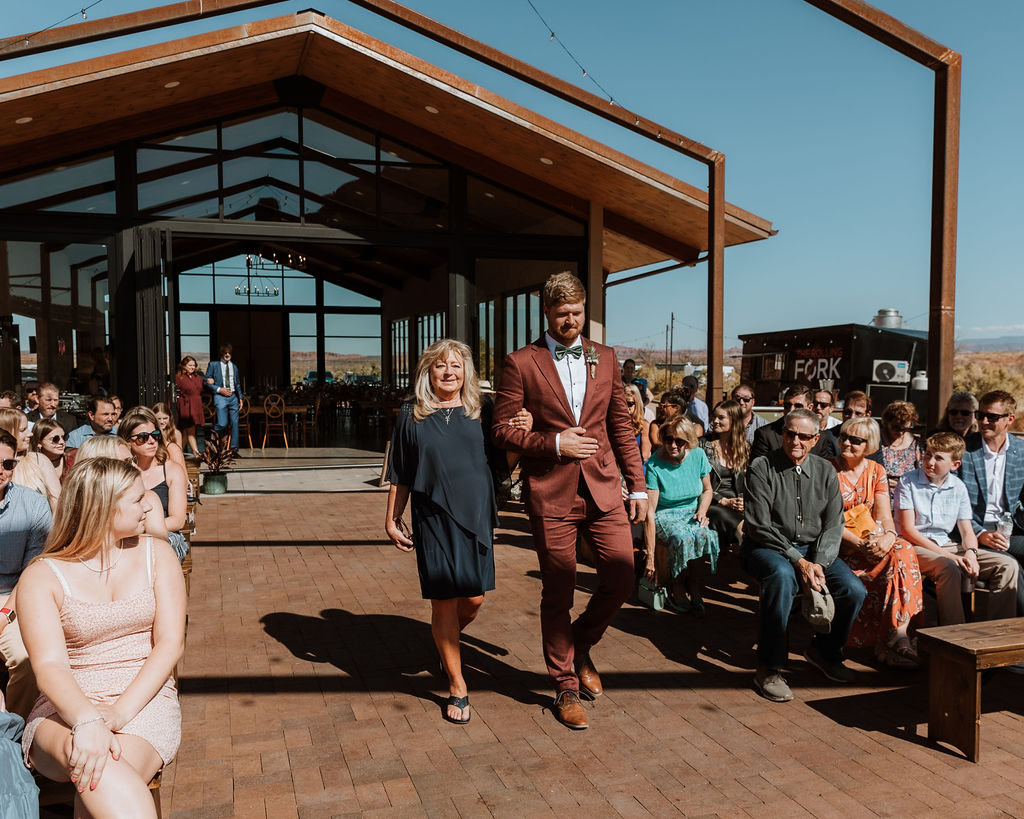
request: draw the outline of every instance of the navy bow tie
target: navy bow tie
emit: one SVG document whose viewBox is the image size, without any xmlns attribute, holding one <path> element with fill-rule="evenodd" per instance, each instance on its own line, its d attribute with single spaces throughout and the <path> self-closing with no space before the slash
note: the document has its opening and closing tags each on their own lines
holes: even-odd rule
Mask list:
<svg viewBox="0 0 1024 819">
<path fill-rule="evenodd" d="M 556 359 L 559 361 L 563 360 L 567 355 L 572 357 L 578 359 L 582 356 L 582 346 L 568 347 L 558 344 L 560 345 L 556 345 L 555 352 Z"/>
</svg>

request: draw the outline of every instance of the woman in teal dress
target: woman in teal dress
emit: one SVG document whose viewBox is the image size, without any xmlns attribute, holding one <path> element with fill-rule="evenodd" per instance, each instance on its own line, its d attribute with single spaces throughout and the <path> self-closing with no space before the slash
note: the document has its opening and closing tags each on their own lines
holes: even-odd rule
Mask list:
<svg viewBox="0 0 1024 819">
<path fill-rule="evenodd" d="M 698 445 L 698 435 L 694 424 L 680 416 L 665 422 L 661 429 L 661 445 L 648 462 L 646 480 L 649 497 L 648 516 L 645 522 L 646 576 L 669 587 L 668 604 L 679 612 L 692 611 L 701 617 L 704 613 L 702 593 L 705 556 L 715 571 L 720 548 L 717 535 L 709 526 L 707 514 L 713 495 L 710 480 L 711 467 L 705 453 Z"/>
</svg>

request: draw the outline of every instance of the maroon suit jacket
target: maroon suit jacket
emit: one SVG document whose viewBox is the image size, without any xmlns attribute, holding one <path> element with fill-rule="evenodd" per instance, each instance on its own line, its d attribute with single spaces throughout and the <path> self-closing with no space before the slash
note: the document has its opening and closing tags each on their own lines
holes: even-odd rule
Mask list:
<svg viewBox="0 0 1024 819">
<path fill-rule="evenodd" d="M 596 349 L 599 359 L 592 376 L 589 364 L 587 387 L 579 423 L 575 421 L 552 357 L 542 338 L 506 356 L 494 409 L 492 435 L 497 446 L 520 454 L 526 506 L 530 516 L 561 517 L 568 513 L 576 497 L 581 473 L 598 508 L 606 512 L 622 504 L 620 470 L 629 492 L 646 492 L 639 449 L 625 402 L 616 354 L 612 348 L 581 338 L 585 353 L 592 347 Z M 598 441 L 598 453 L 581 461 L 556 455 L 555 434 L 578 425 Z M 510 427 L 506 422 L 524 406 L 533 416 L 533 431 L 527 432 Z"/>
</svg>

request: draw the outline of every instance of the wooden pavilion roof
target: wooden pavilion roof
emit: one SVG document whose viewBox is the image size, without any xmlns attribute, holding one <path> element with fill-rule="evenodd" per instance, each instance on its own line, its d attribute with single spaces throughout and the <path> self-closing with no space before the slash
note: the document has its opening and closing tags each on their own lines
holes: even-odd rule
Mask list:
<svg viewBox="0 0 1024 819">
<path fill-rule="evenodd" d="M 325 86 L 320 104 L 473 171 L 585 218 L 590 201 L 605 207 L 604 268 L 610 273 L 664 260 L 693 261 L 707 248 L 708 193 L 467 81 L 313 10 L 202 34 L 0 80 L 0 174 L 142 138 L 282 101 L 279 80 L 301 76 Z M 767 238 L 774 233 L 770 222 L 730 204 L 726 206 L 726 246 Z"/>
</svg>

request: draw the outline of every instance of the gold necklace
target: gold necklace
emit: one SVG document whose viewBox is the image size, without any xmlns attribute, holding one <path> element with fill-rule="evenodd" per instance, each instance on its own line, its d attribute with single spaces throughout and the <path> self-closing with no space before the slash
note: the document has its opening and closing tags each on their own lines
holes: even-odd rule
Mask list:
<svg viewBox="0 0 1024 819">
<path fill-rule="evenodd" d="M 95 573 L 102 574 L 102 573 L 111 571 L 119 562 L 123 553 L 123 539 L 119 541 L 118 552 L 117 559 L 108 566 L 99 568 L 94 568 L 87 563 L 81 557 L 77 558 L 86 568 Z"/>
</svg>

